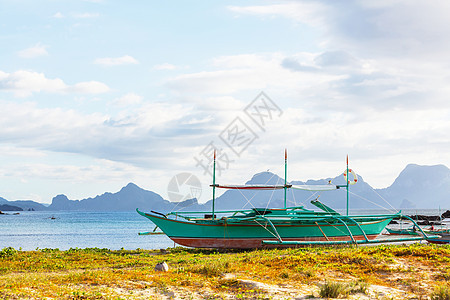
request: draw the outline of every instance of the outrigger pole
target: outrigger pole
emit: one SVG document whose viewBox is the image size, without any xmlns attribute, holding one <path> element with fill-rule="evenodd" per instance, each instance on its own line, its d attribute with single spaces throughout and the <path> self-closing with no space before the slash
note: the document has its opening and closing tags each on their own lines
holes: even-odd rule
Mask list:
<svg viewBox="0 0 450 300">
<path fill-rule="evenodd" d="M 213 196 L 212 203 L 212 218 L 214 221 L 215 217 L 215 189 L 216 185 L 215 184 L 215 178 L 216 160 L 216 150 L 214 150 L 213 168 L 213 193 L 212 198 Z"/>
</svg>

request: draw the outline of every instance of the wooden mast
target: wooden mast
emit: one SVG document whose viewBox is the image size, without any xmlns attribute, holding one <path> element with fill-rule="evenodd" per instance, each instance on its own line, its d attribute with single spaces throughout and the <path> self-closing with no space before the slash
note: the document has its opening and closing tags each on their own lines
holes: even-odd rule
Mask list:
<svg viewBox="0 0 450 300">
<path fill-rule="evenodd" d="M 287 206 L 287 175 L 287 149 L 285 149 L 285 173 L 284 180 L 285 178 L 284 187 L 284 207 L 286 210 Z"/>
<path fill-rule="evenodd" d="M 216 160 L 216 150 L 214 150 L 213 167 L 213 193 L 212 198 L 213 196 L 212 203 L 212 218 L 214 221 L 215 217 L 215 186 L 216 188 L 215 182 L 215 178 Z"/>
</svg>

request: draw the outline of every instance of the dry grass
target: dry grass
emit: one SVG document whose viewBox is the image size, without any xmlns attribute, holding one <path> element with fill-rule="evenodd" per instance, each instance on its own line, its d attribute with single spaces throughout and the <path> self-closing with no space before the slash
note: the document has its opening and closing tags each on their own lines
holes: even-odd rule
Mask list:
<svg viewBox="0 0 450 300">
<path fill-rule="evenodd" d="M 348 288 L 353 287 L 352 293 L 366 294 L 368 298 L 390 297 L 374 287 L 393 288 L 409 297 L 429 298 L 448 293 L 450 266 L 450 246 L 423 245 L 417 244 L 406 246 L 395 246 L 320 248 L 219 252 L 212 250 L 201 250 L 178 248 L 171 248 L 164 253 L 146 250 L 123 251 L 111 251 L 107 249 L 73 249 L 66 251 L 47 249 L 32 251 L 17 251 L 8 247 L 0 251 L 0 299 L 41 299 L 45 298 L 66 299 L 268 299 L 286 299 L 317 296 L 325 283 L 340 282 Z M 164 273 L 154 271 L 154 265 L 165 260 L 171 269 Z"/>
</svg>

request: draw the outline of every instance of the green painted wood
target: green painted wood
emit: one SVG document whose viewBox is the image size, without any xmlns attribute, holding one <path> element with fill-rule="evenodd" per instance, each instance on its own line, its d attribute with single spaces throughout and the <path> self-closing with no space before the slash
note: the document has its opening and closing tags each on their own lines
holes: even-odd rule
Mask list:
<svg viewBox="0 0 450 300">
<path fill-rule="evenodd" d="M 320 239 L 324 238 L 324 233 L 328 238 L 345 237 L 349 237 L 348 229 L 353 236 L 363 236 L 362 229 L 366 235 L 372 236 L 380 234 L 381 232 L 392 219 L 395 215 L 375 216 L 362 216 L 349 218 L 345 216 L 329 216 L 318 215 L 302 216 L 302 212 L 296 213 L 291 210 L 275 215 L 267 214 L 263 216 L 248 214 L 243 216 L 217 219 L 195 219 L 194 221 L 180 220 L 175 220 L 152 214 L 143 213 L 138 210 L 139 213 L 153 222 L 164 232 L 170 237 L 211 238 L 222 238 L 226 239 L 245 238 L 273 238 L 278 236 L 282 239 L 298 239 L 296 238 Z M 268 222 L 268 218 L 273 225 Z"/>
</svg>

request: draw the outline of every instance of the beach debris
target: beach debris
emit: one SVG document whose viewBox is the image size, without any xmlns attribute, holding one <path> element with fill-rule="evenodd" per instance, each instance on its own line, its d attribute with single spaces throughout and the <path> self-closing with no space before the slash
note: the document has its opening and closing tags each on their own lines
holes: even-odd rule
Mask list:
<svg viewBox="0 0 450 300">
<path fill-rule="evenodd" d="M 159 271 L 166 272 L 170 269 L 169 268 L 166 262 L 164 260 L 164 262 L 156 264 L 155 269 L 155 271 Z"/>
</svg>

